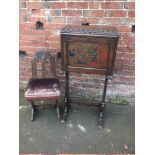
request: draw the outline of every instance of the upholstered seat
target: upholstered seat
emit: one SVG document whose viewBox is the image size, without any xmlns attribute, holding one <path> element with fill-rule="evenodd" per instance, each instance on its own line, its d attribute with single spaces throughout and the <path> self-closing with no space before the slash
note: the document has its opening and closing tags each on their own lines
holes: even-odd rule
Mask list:
<svg viewBox="0 0 155 155">
<path fill-rule="evenodd" d="M 59 80 L 55 78 L 31 78 L 28 83 L 28 84 L 27 88 L 25 92 L 25 96 L 27 100 L 34 100 L 49 99 L 49 100 L 52 99 L 56 99 L 60 97 L 60 87 Z"/>
</svg>

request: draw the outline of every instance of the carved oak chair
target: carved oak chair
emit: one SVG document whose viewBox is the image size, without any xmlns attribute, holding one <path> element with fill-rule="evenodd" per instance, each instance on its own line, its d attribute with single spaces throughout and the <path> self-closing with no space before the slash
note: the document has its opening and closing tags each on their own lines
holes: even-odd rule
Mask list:
<svg viewBox="0 0 155 155">
<path fill-rule="evenodd" d="M 35 103 L 35 101 L 40 100 L 40 101 L 45 100 L 55 100 L 56 104 L 57 117 L 60 118 L 58 102 L 58 100 L 60 97 L 60 87 L 59 80 L 56 76 L 55 62 L 55 58 L 52 56 L 51 55 L 47 57 L 45 55 L 41 57 L 40 58 L 36 57 L 33 58 L 31 62 L 32 68 L 32 78 L 30 78 L 25 92 L 25 98 L 29 101 L 30 101 L 32 109 L 31 114 L 31 119 L 33 122 L 35 113 L 37 110 Z M 40 75 L 42 75 L 43 76 L 39 77 L 39 72 L 40 70 Z"/>
</svg>

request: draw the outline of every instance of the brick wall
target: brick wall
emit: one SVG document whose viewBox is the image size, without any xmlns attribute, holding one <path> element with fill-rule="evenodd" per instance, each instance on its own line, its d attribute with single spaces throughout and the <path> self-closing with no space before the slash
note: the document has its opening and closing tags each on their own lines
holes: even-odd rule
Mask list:
<svg viewBox="0 0 155 155">
<path fill-rule="evenodd" d="M 135 65 L 134 38 L 134 32 L 132 32 L 132 25 L 134 24 L 135 8 L 135 4 L 134 0 L 68 0 L 26 0 L 19 0 L 19 9 L 20 17 L 19 15 L 20 37 L 20 50 L 25 52 L 20 52 L 20 67 L 19 71 L 20 75 L 20 81 L 21 85 L 28 80 L 31 76 L 31 70 L 30 61 L 35 52 L 43 50 L 44 52 L 48 46 L 50 50 L 60 48 L 60 30 L 64 25 L 69 24 L 79 24 L 86 21 L 93 25 L 110 25 L 116 26 L 120 34 L 120 38 L 118 46 L 113 78 L 109 80 L 109 84 L 107 94 L 112 95 L 134 95 L 134 69 Z M 94 75 L 78 74 L 72 73 L 71 82 L 71 90 L 73 95 L 77 94 L 76 95 L 100 98 L 102 93 L 103 83 L 103 77 L 99 75 Z M 43 23 L 43 29 L 37 30 L 35 28 L 35 24 L 38 20 Z M 64 78 L 62 74 L 59 69 L 61 65 L 57 65 L 57 70 L 62 82 L 62 88 L 63 84 Z"/>
</svg>

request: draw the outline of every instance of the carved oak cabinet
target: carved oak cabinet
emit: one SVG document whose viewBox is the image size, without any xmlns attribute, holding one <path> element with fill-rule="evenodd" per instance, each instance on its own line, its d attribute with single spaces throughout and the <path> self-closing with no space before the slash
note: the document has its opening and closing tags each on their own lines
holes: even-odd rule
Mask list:
<svg viewBox="0 0 155 155">
<path fill-rule="evenodd" d="M 105 100 L 107 84 L 108 80 L 108 76 L 112 74 L 116 52 L 119 35 L 116 28 L 115 27 L 103 26 L 97 26 L 89 25 L 91 26 L 81 25 L 76 26 L 72 25 L 66 25 L 61 31 L 61 41 L 62 63 L 62 70 L 64 70 L 66 74 L 66 83 L 65 98 L 65 102 L 64 111 L 61 119 L 61 123 L 65 123 L 66 122 L 71 103 L 70 104 L 69 91 L 69 72 L 76 72 L 96 74 L 100 74 L 104 75 L 105 79 L 104 86 L 102 101 L 101 102 L 98 106 L 99 107 L 98 120 L 97 125 L 99 129 L 103 129 L 103 113 L 105 106 Z"/>
</svg>

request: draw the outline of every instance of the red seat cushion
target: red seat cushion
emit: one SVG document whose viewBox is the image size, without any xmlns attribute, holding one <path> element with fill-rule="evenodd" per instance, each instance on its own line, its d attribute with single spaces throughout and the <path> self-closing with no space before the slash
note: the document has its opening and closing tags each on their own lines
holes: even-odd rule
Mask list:
<svg viewBox="0 0 155 155">
<path fill-rule="evenodd" d="M 28 83 L 28 84 L 27 88 L 25 92 L 25 96 L 27 100 L 34 100 L 47 99 L 51 99 L 55 98 L 56 99 L 60 97 L 60 87 L 59 80 L 55 78 L 31 78 Z"/>
</svg>

